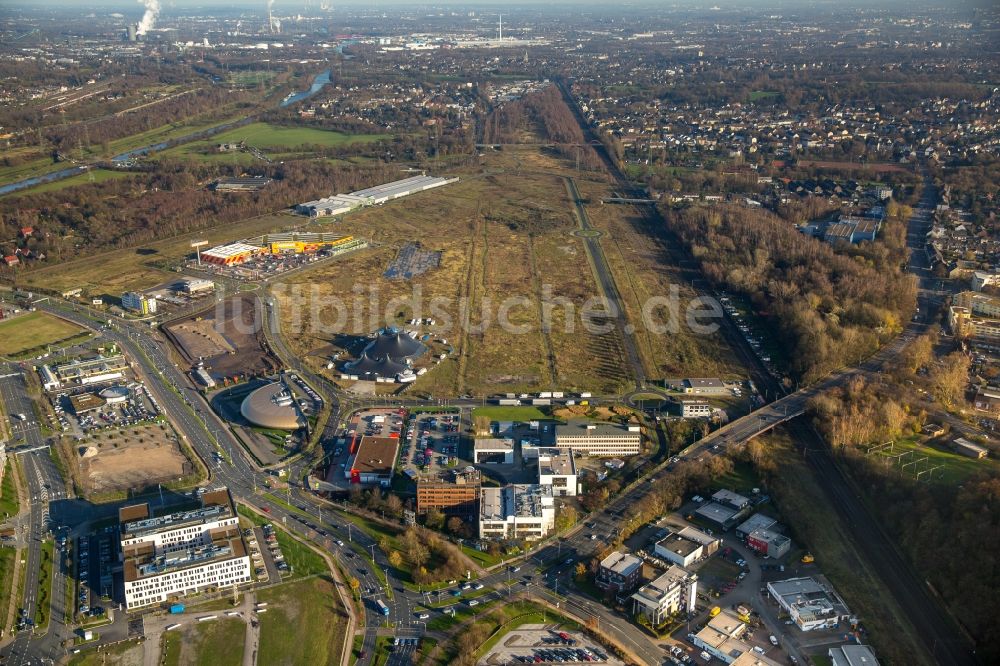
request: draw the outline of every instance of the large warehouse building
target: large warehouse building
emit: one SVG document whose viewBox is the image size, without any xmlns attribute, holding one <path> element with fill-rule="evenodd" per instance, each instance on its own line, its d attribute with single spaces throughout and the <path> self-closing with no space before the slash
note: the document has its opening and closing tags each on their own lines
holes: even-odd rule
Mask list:
<svg viewBox="0 0 1000 666">
<path fill-rule="evenodd" d="M 132 609 L 175 599 L 210 588 L 228 588 L 251 581 L 250 562 L 241 534 L 237 512 L 227 489 L 223 488 L 202 494 L 202 508 L 153 517 L 148 504 L 123 507 L 119 510 L 120 533 L 123 564 L 126 608 Z"/>
<path fill-rule="evenodd" d="M 233 265 L 243 263 L 252 257 L 262 252 L 262 248 L 241 242 L 237 242 L 212 248 L 201 252 L 200 257 L 202 262 L 218 265 Z"/>
<path fill-rule="evenodd" d="M 348 461 L 345 467 L 345 477 L 353 483 L 364 484 L 377 484 L 388 488 L 391 483 L 400 440 L 394 437 L 387 437 L 365 436 L 361 440 L 355 453 Z"/>
<path fill-rule="evenodd" d="M 51 391 L 59 390 L 65 387 L 86 386 L 106 383 L 123 378 L 128 365 L 123 355 L 112 355 L 86 359 L 78 359 L 49 368 L 48 366 L 42 366 L 40 372 L 44 388 Z"/>
<path fill-rule="evenodd" d="M 456 182 L 458 178 L 445 178 L 420 175 L 376 186 L 348 194 L 339 194 L 296 205 L 296 212 L 313 217 L 326 217 L 339 215 L 363 206 L 379 205 L 388 201 Z"/>
</svg>

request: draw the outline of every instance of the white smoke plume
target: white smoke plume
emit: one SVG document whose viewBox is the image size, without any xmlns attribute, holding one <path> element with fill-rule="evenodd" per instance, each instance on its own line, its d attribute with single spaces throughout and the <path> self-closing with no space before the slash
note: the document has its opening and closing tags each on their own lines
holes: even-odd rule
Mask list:
<svg viewBox="0 0 1000 666">
<path fill-rule="evenodd" d="M 160 4 L 159 0 L 136 0 L 145 6 L 145 11 L 143 16 L 138 25 L 137 34 L 141 35 L 145 34 L 152 28 L 160 10 Z"/>
</svg>

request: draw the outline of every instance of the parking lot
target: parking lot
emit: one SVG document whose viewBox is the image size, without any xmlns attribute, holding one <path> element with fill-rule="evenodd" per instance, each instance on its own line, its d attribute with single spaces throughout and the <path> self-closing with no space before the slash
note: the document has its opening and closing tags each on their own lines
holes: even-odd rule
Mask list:
<svg viewBox="0 0 1000 666">
<path fill-rule="evenodd" d="M 352 452 L 364 436 L 389 437 L 401 437 L 405 410 L 383 408 L 357 411 L 350 415 L 344 430 L 329 453 L 330 464 L 327 475 L 327 480 L 331 485 L 348 490 L 351 484 L 349 479 L 345 478 L 345 469 Z"/>
<path fill-rule="evenodd" d="M 577 631 L 563 631 L 543 625 L 532 624 L 517 628 L 501 639 L 493 649 L 478 662 L 491 665 L 525 663 L 558 663 L 577 664 L 590 663 L 618 665 L 624 663 L 609 653 L 607 649 Z"/>
<path fill-rule="evenodd" d="M 161 413 L 159 407 L 152 398 L 143 384 L 138 382 L 132 382 L 126 385 L 114 386 L 96 392 L 106 402 L 98 408 L 87 411 L 81 414 L 76 414 L 71 404 L 71 397 L 89 392 L 83 389 L 73 392 L 52 396 L 53 409 L 64 432 L 71 432 L 77 435 L 85 435 L 98 431 L 151 422 Z"/>
<path fill-rule="evenodd" d="M 113 569 L 118 560 L 118 543 L 114 536 L 113 528 L 106 528 L 99 532 L 79 538 L 76 550 L 76 581 L 77 585 L 76 610 L 79 615 L 86 617 L 99 617 L 107 612 L 105 605 L 109 606 L 114 603 L 116 584 Z"/>
<path fill-rule="evenodd" d="M 456 413 L 419 413 L 412 416 L 407 423 L 400 455 L 400 470 L 410 469 L 424 473 L 457 467 L 460 462 L 458 456 L 460 421 L 460 415 Z"/>
</svg>

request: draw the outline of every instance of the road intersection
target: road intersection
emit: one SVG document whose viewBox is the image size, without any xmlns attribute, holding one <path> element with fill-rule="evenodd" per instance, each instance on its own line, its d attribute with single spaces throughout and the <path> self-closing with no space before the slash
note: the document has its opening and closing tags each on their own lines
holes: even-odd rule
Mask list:
<svg viewBox="0 0 1000 666">
<path fill-rule="evenodd" d="M 267 513 L 274 521 L 331 551 L 348 575 L 358 579 L 367 610 L 363 645 L 369 659 L 374 655 L 375 638 L 387 620 L 400 634 L 419 635 L 426 632 L 426 624 L 417 618 L 415 609 L 427 603 L 425 594 L 408 589 L 392 575 L 392 568 L 372 537 L 349 522 L 339 510 L 299 485 L 310 469 L 304 458 L 286 464 L 292 484 L 283 501 L 262 491 L 264 474 L 246 455 L 226 424 L 213 412 L 146 325 L 102 318 L 60 303 L 52 302 L 39 306 L 79 324 L 98 329 L 105 338 L 118 343 L 129 356 L 151 394 L 211 472 L 211 484 L 228 486 L 234 497 Z M 601 630 L 649 664 L 660 664 L 665 656 L 663 649 L 630 621 L 565 584 L 575 561 L 585 561 L 594 555 L 595 544 L 580 526 L 563 537 L 537 545 L 528 555 L 529 561 L 550 566 L 546 575 L 528 571 L 514 580 L 514 584 L 587 620 L 593 620 Z M 903 334 L 856 368 L 845 368 L 810 386 L 788 394 L 720 428 L 678 454 L 677 460 L 696 460 L 721 453 L 802 414 L 812 397 L 857 375 L 873 373 L 895 357 L 927 324 L 919 319 L 909 324 Z M 36 450 L 21 454 L 31 497 L 25 608 L 33 616 L 41 540 L 48 528 L 47 513 L 52 490 L 65 488 L 48 453 L 40 425 L 33 419 L 16 430 L 20 448 Z M 963 664 L 971 661 L 963 643 L 950 634 L 946 623 L 936 620 L 942 613 L 899 559 L 895 590 L 910 585 L 906 600 L 931 618 L 925 628 L 941 664 Z M 25 630 L 1 651 L 14 664 L 27 664 L 33 659 L 56 659 L 66 653 L 62 645 L 71 635 L 71 629 L 62 624 L 62 613 L 55 603 L 49 630 L 42 637 Z M 274 302 L 268 299 L 266 331 L 270 343 L 288 365 L 319 390 L 332 410 L 322 440 L 332 439 L 343 416 L 335 387 L 307 370 L 290 355 L 280 339 Z M 927 313 L 942 295 L 933 290 L 920 238 L 935 197 L 930 188 L 910 224 L 912 253 L 910 269 L 919 277 L 921 311 Z M 603 509 L 587 517 L 594 530 L 610 535 L 620 523 L 622 515 L 648 492 L 646 480 L 661 472 L 670 462 L 662 461 Z M 21 372 L 26 370 L 12 365 L 0 383 L 0 392 L 9 413 L 35 414 Z M 504 566 L 479 576 L 478 583 L 512 594 L 510 567 Z M 852 522 L 867 523 L 856 497 L 843 495 L 838 497 Z M 376 597 L 390 607 L 388 619 L 371 611 Z M 770 395 L 778 396 L 783 388 L 772 380 Z M 477 406 L 479 401 L 451 401 L 456 406 Z M 224 464 L 211 464 L 220 451 L 227 459 Z M 410 398 L 405 404 L 435 404 Z M 380 569 L 386 581 L 384 585 L 372 567 Z"/>
</svg>

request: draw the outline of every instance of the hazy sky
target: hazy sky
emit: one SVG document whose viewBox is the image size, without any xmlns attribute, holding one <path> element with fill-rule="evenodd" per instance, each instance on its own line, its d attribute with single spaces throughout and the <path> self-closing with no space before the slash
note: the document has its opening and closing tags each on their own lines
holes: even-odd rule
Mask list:
<svg viewBox="0 0 1000 666">
<path fill-rule="evenodd" d="M 990 7 L 993 0 L 622 0 L 610 3 L 606 0 L 326 0 L 335 12 L 338 7 L 364 7 L 390 10 L 394 7 L 422 7 L 430 11 L 437 9 L 481 8 L 496 11 L 505 8 L 513 10 L 519 7 L 545 8 L 582 6 L 607 8 L 608 12 L 642 8 L 709 8 L 715 6 L 723 8 L 752 8 L 766 10 L 807 11 L 811 9 L 835 9 L 839 7 L 856 7 L 898 9 L 918 9 L 924 7 Z M 89 9 L 99 14 L 114 12 L 142 14 L 143 0 L 0 0 L 0 14 L 6 8 L 54 7 L 58 8 Z M 158 0 L 163 14 L 169 15 L 174 12 L 188 12 L 199 8 L 209 11 L 213 8 L 240 9 L 252 9 L 266 6 L 266 0 Z M 317 11 L 322 0 L 274 0 L 273 7 L 276 13 L 290 13 L 302 11 L 309 7 Z"/>
<path fill-rule="evenodd" d="M 981 4 L 959 0 L 728 0 L 626 0 L 610 4 L 604 0 L 328 0 L 332 8 L 348 6 L 389 7 L 396 6 L 451 7 L 462 6 L 473 7 L 477 6 L 494 8 L 524 6 L 543 7 L 555 5 L 604 5 L 611 10 L 615 7 L 677 7 L 752 7 L 767 8 L 790 7 L 799 8 L 847 5 L 876 7 L 951 6 L 958 4 Z M 142 9 L 142 1 L 135 0 L 0 0 L 0 7 L 27 6 L 56 6 L 92 9 L 98 11 L 105 9 L 120 11 L 131 8 Z M 159 0 L 163 10 L 220 7 L 235 9 L 256 7 L 266 5 L 266 0 Z M 317 9 L 321 0 L 274 0 L 274 8 L 282 7 L 287 10 L 298 10 L 310 5 Z"/>
</svg>

